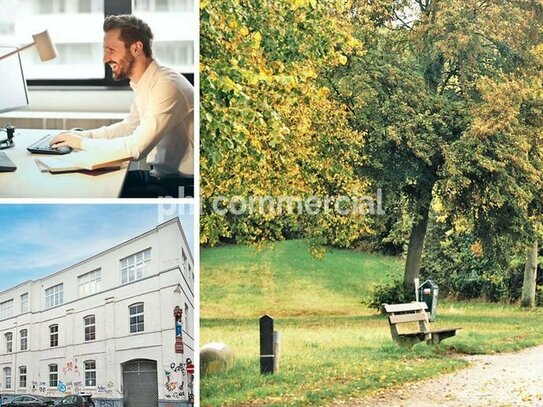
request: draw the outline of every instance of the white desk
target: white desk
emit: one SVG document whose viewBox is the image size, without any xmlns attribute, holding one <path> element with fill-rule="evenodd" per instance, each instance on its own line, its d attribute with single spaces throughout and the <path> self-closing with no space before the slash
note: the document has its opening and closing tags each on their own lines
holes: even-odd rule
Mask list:
<svg viewBox="0 0 543 407">
<path fill-rule="evenodd" d="M 15 147 L 3 150 L 18 168 L 15 172 L 0 172 L 0 198 L 114 198 L 119 197 L 128 168 L 128 162 L 121 169 L 113 170 L 81 171 L 76 172 L 52 174 L 48 172 L 42 172 L 35 162 L 36 158 L 52 155 L 33 154 L 25 150 L 29 145 L 48 134 L 56 134 L 61 130 L 45 130 L 17 129 L 15 133 Z"/>
</svg>

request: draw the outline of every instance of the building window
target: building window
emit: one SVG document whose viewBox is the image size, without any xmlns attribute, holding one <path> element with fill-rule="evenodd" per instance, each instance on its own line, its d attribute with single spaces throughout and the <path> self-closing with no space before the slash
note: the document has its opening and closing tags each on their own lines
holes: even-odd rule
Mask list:
<svg viewBox="0 0 543 407">
<path fill-rule="evenodd" d="M 63 284 L 59 284 L 57 285 L 52 287 L 45 290 L 46 298 L 46 308 L 51 308 L 55 306 L 61 305 L 63 302 Z"/>
<path fill-rule="evenodd" d="M 95 322 L 95 316 L 93 315 L 89 315 L 84 318 L 84 329 L 85 341 L 91 341 L 96 339 Z"/>
<path fill-rule="evenodd" d="M 121 271 L 122 279 L 123 284 L 139 279 L 143 278 L 144 274 L 144 269 L 146 265 L 150 260 L 150 254 L 151 248 L 146 250 L 132 255 L 120 260 Z"/>
<path fill-rule="evenodd" d="M 5 334 L 5 338 L 6 350 L 7 353 L 11 353 L 13 350 L 13 342 L 12 344 L 13 338 L 13 334 L 10 332 L 9 332 Z"/>
<path fill-rule="evenodd" d="M 23 351 L 27 350 L 28 348 L 28 333 L 27 329 L 24 329 L 20 331 L 20 350 Z"/>
<path fill-rule="evenodd" d="M 58 346 L 58 325 L 52 325 L 49 327 L 50 333 L 50 347 L 54 347 Z"/>
<path fill-rule="evenodd" d="M 49 387 L 57 387 L 58 383 L 58 365 L 56 364 L 50 364 L 49 367 Z"/>
<path fill-rule="evenodd" d="M 28 293 L 27 293 L 20 295 L 21 307 L 21 314 L 25 313 L 29 311 L 29 298 Z"/>
<path fill-rule="evenodd" d="M 187 257 L 183 249 L 182 250 L 182 269 L 183 273 L 185 273 L 187 266 Z"/>
<path fill-rule="evenodd" d="M 189 330 L 189 306 L 185 303 L 184 315 L 185 319 L 185 330 L 188 334 Z"/>
<path fill-rule="evenodd" d="M 94 360 L 84 361 L 85 371 L 85 386 L 90 387 L 96 386 L 96 364 Z"/>
<path fill-rule="evenodd" d="M 19 369 L 19 387 L 22 388 L 26 388 L 27 386 L 27 367 L 25 366 L 20 366 Z"/>
<path fill-rule="evenodd" d="M 129 306 L 130 320 L 130 333 L 144 332 L 144 303 L 139 303 Z"/>
<path fill-rule="evenodd" d="M 0 303 L 0 319 L 4 319 L 13 316 L 13 300 L 10 300 Z"/>
<path fill-rule="evenodd" d="M 4 381 L 5 389 L 11 389 L 12 385 L 11 380 L 11 368 L 7 367 L 5 368 L 4 369 Z"/>
<path fill-rule="evenodd" d="M 82 275 L 78 277 L 79 297 L 84 297 L 95 293 L 100 291 L 101 285 L 101 271 L 102 270 L 98 269 Z"/>
</svg>

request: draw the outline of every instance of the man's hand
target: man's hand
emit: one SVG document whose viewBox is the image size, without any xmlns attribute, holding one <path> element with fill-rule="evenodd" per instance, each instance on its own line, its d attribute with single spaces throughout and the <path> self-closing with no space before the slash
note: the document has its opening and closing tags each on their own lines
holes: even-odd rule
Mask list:
<svg viewBox="0 0 543 407">
<path fill-rule="evenodd" d="M 49 145 L 54 148 L 59 148 L 63 146 L 67 146 L 73 149 L 81 150 L 81 142 L 82 136 L 74 132 L 63 132 L 53 138 Z"/>
</svg>

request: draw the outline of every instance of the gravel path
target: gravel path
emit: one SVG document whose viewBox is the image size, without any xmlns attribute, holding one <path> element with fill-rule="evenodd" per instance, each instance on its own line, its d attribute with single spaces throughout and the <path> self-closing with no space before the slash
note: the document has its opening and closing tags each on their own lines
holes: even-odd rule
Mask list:
<svg viewBox="0 0 543 407">
<path fill-rule="evenodd" d="M 426 381 L 413 383 L 400 387 L 383 391 L 374 396 L 362 399 L 344 400 L 333 405 L 335 406 L 363 406 L 402 407 L 411 406 L 424 407 L 437 406 L 441 407 L 458 406 L 490 406 L 494 407 L 515 406 L 543 407 L 543 345 L 514 353 L 487 355 L 478 355 L 465 357 L 470 363 L 470 367 L 453 373 L 443 375 Z"/>
</svg>

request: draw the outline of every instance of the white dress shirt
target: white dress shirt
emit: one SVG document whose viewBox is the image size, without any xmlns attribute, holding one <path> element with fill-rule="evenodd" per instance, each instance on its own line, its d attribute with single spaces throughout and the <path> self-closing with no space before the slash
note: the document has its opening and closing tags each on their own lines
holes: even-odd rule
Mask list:
<svg viewBox="0 0 543 407">
<path fill-rule="evenodd" d="M 146 162 L 152 166 L 154 175 L 163 176 L 171 175 L 194 176 L 194 89 L 188 80 L 179 73 L 161 65 L 153 60 L 139 80 L 129 82 L 135 96 L 128 116 L 121 122 L 85 132 L 88 138 L 82 138 L 81 149 L 89 151 L 107 151 L 113 154 L 132 156 L 135 161 L 147 155 Z"/>
</svg>

